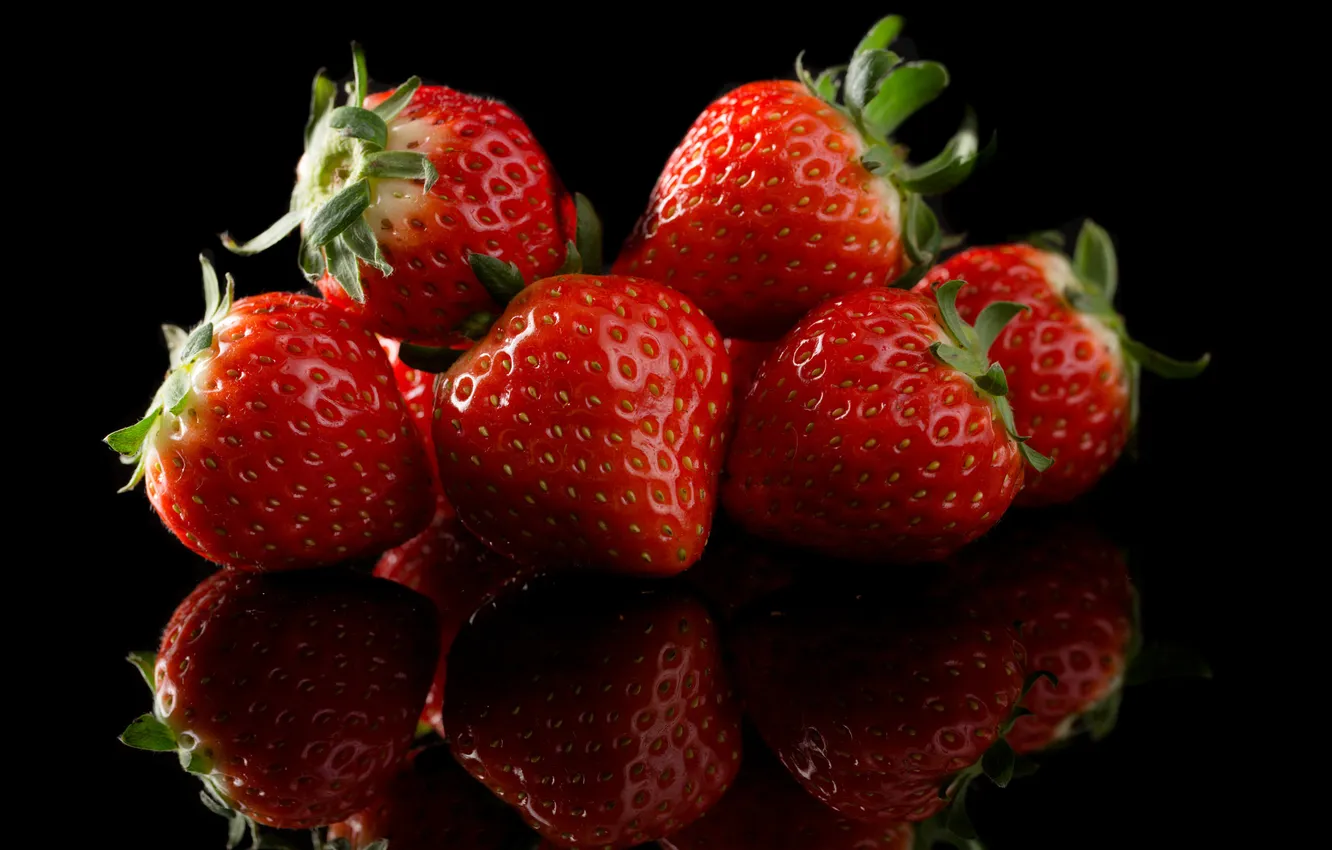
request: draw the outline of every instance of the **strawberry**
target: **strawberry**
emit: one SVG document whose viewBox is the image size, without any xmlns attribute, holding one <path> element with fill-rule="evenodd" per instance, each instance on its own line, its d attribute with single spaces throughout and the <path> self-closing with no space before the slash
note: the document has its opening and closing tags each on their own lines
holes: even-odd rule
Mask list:
<svg viewBox="0 0 1332 850">
<path fill-rule="evenodd" d="M 449 648 L 461 628 L 476 611 L 523 577 L 524 571 L 517 563 L 494 553 L 467 531 L 445 502 L 428 528 L 419 535 L 401 546 L 384 553 L 373 571 L 375 575 L 404 585 L 428 597 L 435 605 L 439 618 L 441 650 L 434 680 L 426 700 L 422 720 L 443 735 L 442 709 Z"/>
<path fill-rule="evenodd" d="M 342 841 L 349 850 L 369 850 L 375 841 L 386 841 L 392 850 L 505 850 L 531 846 L 533 837 L 513 811 L 488 793 L 458 766 L 445 747 L 433 747 L 416 751 L 389 782 L 382 795 L 374 805 L 329 828 L 327 850 L 336 850 Z"/>
<path fill-rule="evenodd" d="M 574 564 L 648 575 L 671 575 L 688 567 L 702 552 L 711 525 L 732 391 L 729 359 L 714 325 L 685 297 L 655 282 L 615 276 L 567 275 L 522 289 L 490 332 L 445 372 L 436 400 L 434 439 L 446 495 L 459 509 L 464 524 L 494 550 L 527 564 L 546 567 Z"/>
<path fill-rule="evenodd" d="M 1042 515 L 1008 524 L 993 538 L 960 554 L 949 566 L 954 586 L 985 586 L 988 601 L 1007 620 L 1020 623 L 1021 635 L 1032 666 L 1054 674 L 1056 681 L 1037 681 L 1021 705 L 1030 712 L 1018 718 L 1006 739 L 1020 755 L 1059 744 L 1085 731 L 1098 741 L 1114 729 L 1125 687 L 1170 678 L 1210 678 L 1209 666 L 1193 649 L 1175 644 L 1143 640 L 1137 593 L 1130 578 L 1125 553 L 1089 522 L 1075 516 Z"/>
<path fill-rule="evenodd" d="M 141 749 L 178 752 L 184 768 L 202 778 L 209 808 L 234 812 L 233 829 L 240 830 L 247 820 L 281 828 L 308 828 L 341 820 L 370 805 L 408 752 L 438 651 L 436 626 L 428 600 L 393 583 L 338 570 L 259 575 L 223 569 L 206 579 L 181 603 L 167 624 L 158 653 L 131 655 L 155 693 L 154 711 L 131 723 L 121 740 Z"/>
<path fill-rule="evenodd" d="M 146 477 L 147 496 L 168 528 L 194 552 L 219 564 L 249 570 L 278 570 L 325 565 L 379 551 L 410 538 L 427 523 L 430 513 L 430 466 L 379 342 L 358 321 L 318 298 L 286 293 L 270 293 L 234 301 L 232 280 L 221 298 L 212 266 L 203 259 L 207 317 L 188 334 L 176 327 L 165 328 L 173 366 L 143 419 L 106 437 L 107 443 L 137 465 L 126 491 Z"/>
<path fill-rule="evenodd" d="M 658 842 L 664 850 L 912 850 L 914 828 L 908 822 L 866 824 L 848 820 L 807 794 L 769 754 L 750 750 L 735 785 L 715 809 L 679 832 Z"/>
<path fill-rule="evenodd" d="M 939 250 L 938 224 L 918 193 L 939 193 L 966 178 L 978 156 L 974 122 L 970 117 L 942 154 L 927 163 L 911 167 L 890 136 L 906 118 L 936 98 L 948 84 L 948 72 L 936 62 L 905 62 L 887 48 L 901 30 L 902 20 L 894 15 L 879 21 L 860 43 L 846 72 L 843 104 L 836 103 L 838 68 L 813 79 L 796 60 L 801 83 L 783 80 L 748 83 L 716 100 L 698 117 L 666 164 L 643 214 L 618 258 L 613 271 L 663 280 L 688 295 L 714 319 L 725 334 L 754 339 L 776 339 L 821 300 L 890 282 L 910 264 L 928 264 Z"/>
<path fill-rule="evenodd" d="M 1007 739 L 1017 753 L 1033 752 L 1067 737 L 1081 718 L 1093 720 L 1115 709 L 1135 639 L 1134 593 L 1123 553 L 1090 525 L 1079 523 L 1018 523 L 1001 531 L 997 538 L 961 553 L 953 567 L 958 581 L 984 587 L 988 599 L 1008 622 L 1020 622 L 1021 638 L 1032 666 L 1053 673 L 1058 682 L 1037 681 L 1022 703 L 1031 713 L 1017 719 Z"/>
<path fill-rule="evenodd" d="M 774 350 L 776 343 L 772 341 L 754 341 L 729 337 L 724 340 L 725 349 L 732 359 L 736 398 L 743 398 L 752 384 L 762 363 Z"/>
<path fill-rule="evenodd" d="M 1072 263 L 1063 254 L 1023 243 L 970 249 L 931 269 L 916 289 L 923 292 L 954 278 L 966 281 L 957 298 L 957 309 L 964 318 L 976 316 L 989 304 L 1001 300 L 1021 303 L 1029 309 L 999 333 L 990 352 L 1005 371 L 1017 429 L 1030 437 L 1032 447 L 1053 459 L 1052 468 L 1028 478 L 1018 503 L 1032 505 L 1067 502 L 1090 489 L 1121 455 L 1136 417 L 1137 378 L 1140 367 L 1167 378 L 1194 377 L 1206 367 L 1208 356 L 1186 363 L 1162 355 L 1128 337 L 1123 319 L 1111 307 L 1117 284 L 1117 264 L 1113 245 L 1104 230 L 1089 220 L 1083 224 Z"/>
<path fill-rule="evenodd" d="M 335 86 L 322 73 L 315 78 L 304 154 L 299 164 L 289 212 L 260 236 L 241 246 L 224 235 L 224 243 L 235 253 L 252 254 L 269 248 L 299 227 L 301 231 L 301 266 L 308 279 L 340 307 L 362 316 L 372 330 L 389 337 L 433 344 L 449 343 L 477 327 L 484 328 L 499 310 L 472 268 L 474 254 L 515 264 L 526 282 L 558 272 L 576 252 L 573 240 L 596 220 L 590 204 L 567 194 L 542 148 L 521 118 L 505 104 L 439 86 L 423 86 L 415 76 L 393 91 L 369 96 L 364 54 L 354 44 L 355 80 L 346 105 L 334 108 Z"/>
<path fill-rule="evenodd" d="M 800 784 L 811 794 L 845 816 L 866 823 L 924 821 L 944 808 L 982 770 L 1003 785 L 1015 772 L 1014 754 L 1001 740 L 1023 695 L 1025 654 L 1016 632 L 981 601 L 959 594 L 907 594 L 893 587 L 822 592 L 797 585 L 782 598 L 776 597 L 741 621 L 731 647 L 735 654 L 737 676 L 757 730 Z M 961 824 L 965 806 L 958 805 L 955 820 Z"/>
<path fill-rule="evenodd" d="M 896 289 L 863 290 L 819 307 L 797 325 L 762 366 L 752 389 L 739 406 L 739 424 L 728 459 L 722 500 L 732 516 L 754 534 L 834 556 L 880 562 L 938 559 L 979 537 L 1007 510 L 1023 481 L 1023 459 L 1037 466 L 1049 462 L 1029 449 L 1014 433 L 1002 371 L 983 357 L 991 339 L 1020 306 L 998 302 L 978 318 L 974 329 L 959 319 L 953 303 L 959 281 L 938 290 L 938 307 L 926 297 Z"/>
<path fill-rule="evenodd" d="M 719 800 L 741 765 L 742 741 L 740 710 L 728 683 L 714 626 L 704 606 L 670 587 L 641 588 L 602 577 L 589 582 L 534 589 L 506 596 L 460 634 L 452 650 L 444 719 L 454 756 L 501 799 L 516 807 L 530 825 L 557 846 L 623 848 L 668 835 L 697 818 Z"/>
</svg>

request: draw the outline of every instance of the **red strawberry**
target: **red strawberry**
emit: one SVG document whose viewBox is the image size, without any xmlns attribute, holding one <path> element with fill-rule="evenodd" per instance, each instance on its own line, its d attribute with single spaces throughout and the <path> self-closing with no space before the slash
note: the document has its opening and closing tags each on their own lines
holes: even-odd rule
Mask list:
<svg viewBox="0 0 1332 850">
<path fill-rule="evenodd" d="M 430 466 L 393 378 L 388 359 L 373 334 L 325 301 L 288 293 L 269 293 L 232 302 L 233 283 L 220 299 L 217 277 L 203 259 L 207 318 L 187 336 L 180 328 L 167 327 L 172 369 L 143 420 L 106 438 L 107 443 L 138 464 L 128 490 L 146 475 L 146 491 L 164 524 L 193 551 L 220 564 L 249 570 L 277 570 L 325 565 L 385 549 L 411 537 L 430 519 Z"/>
<path fill-rule="evenodd" d="M 299 226 L 302 234 L 301 264 L 306 276 L 340 307 L 363 315 L 368 326 L 384 336 L 428 343 L 448 343 L 478 324 L 482 329 L 499 309 L 470 266 L 473 253 L 515 264 L 526 282 L 558 272 L 572 256 L 577 217 L 574 199 L 564 190 L 548 158 L 522 119 L 502 103 L 437 86 L 422 86 L 415 76 L 394 91 L 368 96 L 364 54 L 355 46 L 356 80 L 348 104 L 334 109 L 335 85 L 321 74 L 315 80 L 304 155 L 299 164 L 289 214 L 243 247 L 223 237 L 229 249 L 246 255 L 267 249 Z M 578 200 L 585 226 L 594 219 L 589 203 Z"/>
<path fill-rule="evenodd" d="M 244 818 L 278 828 L 307 828 L 341 820 L 371 804 L 408 751 L 438 652 L 437 629 L 427 599 L 389 582 L 337 570 L 261 575 L 223 570 L 206 579 L 179 605 L 167 626 L 154 664 L 152 655 L 131 656 L 155 690 L 155 710 L 133 722 L 121 740 L 142 749 L 179 752 L 183 766 L 203 779 L 210 808 L 228 807 Z"/>
<path fill-rule="evenodd" d="M 959 283 L 940 289 L 938 307 L 926 297 L 894 289 L 864 290 L 817 308 L 789 333 L 761 368 L 755 384 L 739 407 L 739 424 L 728 459 L 723 501 L 731 515 L 754 534 L 839 557 L 900 561 L 940 558 L 980 536 L 1006 511 L 1022 483 L 1024 454 L 1034 465 L 1045 461 L 1014 438 L 1001 370 L 983 357 L 989 341 L 1018 306 L 995 304 L 972 328 L 959 320 L 951 302 Z"/>
<path fill-rule="evenodd" d="M 520 291 L 490 333 L 446 372 L 437 399 L 435 441 L 445 492 L 468 528 L 496 551 L 526 563 L 546 567 L 570 563 L 650 575 L 669 575 L 685 569 L 699 557 L 709 534 L 731 400 L 730 363 L 716 329 L 687 298 L 659 284 L 630 277 L 571 275 L 549 279 Z"/>
<path fill-rule="evenodd" d="M 774 599 L 741 624 L 731 645 L 750 714 L 760 734 L 805 789 L 843 815 L 870 823 L 926 820 L 943 808 L 983 766 L 999 783 L 1006 783 L 1014 771 L 1013 752 L 1000 742 L 1023 691 L 1024 652 L 1016 633 L 994 612 L 966 598 L 945 595 L 932 598 L 895 591 L 817 593 L 799 586 L 783 599 Z"/>
<path fill-rule="evenodd" d="M 518 564 L 491 551 L 466 530 L 445 502 L 445 509 L 439 511 L 429 527 L 414 539 L 383 554 L 373 574 L 407 586 L 434 601 L 438 613 L 442 648 L 434 681 L 427 697 L 422 720 L 444 735 L 442 715 L 444 686 L 446 681 L 448 650 L 460 629 L 476 611 L 522 577 L 524 572 Z"/>
<path fill-rule="evenodd" d="M 723 343 L 732 360 L 736 399 L 743 398 L 752 384 L 762 363 L 775 349 L 776 343 L 772 341 L 754 341 L 735 338 L 726 338 Z"/>
<path fill-rule="evenodd" d="M 757 339 L 775 339 L 823 299 L 891 282 L 910 260 L 928 264 L 939 249 L 937 224 L 915 192 L 940 193 L 968 176 L 978 151 L 972 119 L 938 158 L 918 167 L 906 165 L 902 150 L 888 138 L 908 116 L 937 97 L 949 83 L 946 69 L 934 62 L 904 62 L 886 47 L 896 38 L 903 21 L 895 16 L 881 20 L 859 45 L 846 74 L 845 105 L 836 103 L 835 72 L 826 72 L 815 81 L 796 63 L 804 82 L 768 81 L 746 84 L 715 101 L 699 116 L 668 161 L 642 216 L 615 264 L 614 271 L 662 280 L 688 295 L 714 319 L 725 334 Z"/>
<path fill-rule="evenodd" d="M 714 626 L 702 604 L 669 588 L 640 589 L 600 577 L 593 582 L 507 595 L 454 642 L 444 716 L 455 756 L 499 797 L 517 808 L 531 826 L 557 846 L 623 848 L 669 835 L 698 817 L 720 799 L 741 764 L 742 740 L 740 710 L 727 681 Z"/>
<path fill-rule="evenodd" d="M 1139 366 L 1166 377 L 1193 377 L 1206 367 L 1208 356 L 1187 364 L 1164 356 L 1127 337 L 1124 321 L 1111 307 L 1117 283 L 1117 264 L 1112 243 L 1103 229 L 1088 220 L 1083 227 L 1072 264 L 1062 254 L 1023 244 L 972 248 L 931 269 L 916 291 L 925 291 L 954 278 L 966 281 L 957 298 L 958 312 L 969 320 L 994 301 L 1014 301 L 1030 308 L 997 336 L 990 354 L 1005 370 L 1018 433 L 1030 435 L 1031 446 L 1054 460 L 1050 469 L 1029 478 L 1018 500 L 1030 505 L 1066 502 L 1089 490 L 1117 460 L 1126 443 L 1136 414 L 1135 393 Z"/>
<path fill-rule="evenodd" d="M 535 838 L 511 809 L 489 794 L 457 765 L 445 747 L 434 747 L 415 752 L 388 785 L 380 798 L 373 806 L 329 828 L 330 848 L 342 839 L 351 850 L 369 850 L 375 841 L 387 841 L 391 850 L 514 850 L 520 847 L 530 847 Z"/>
<path fill-rule="evenodd" d="M 959 581 L 984 587 L 988 601 L 1010 622 L 1020 622 L 1021 637 L 1031 666 L 1056 675 L 1057 683 L 1037 681 L 1021 704 L 1033 713 L 1018 718 L 1006 739 L 1017 753 L 1033 752 L 1068 736 L 1083 716 L 1103 707 L 1113 712 L 1123 680 L 1134 641 L 1134 594 L 1123 553 L 1087 524 L 1039 522 L 1008 527 L 999 536 L 961 554 L 955 568 Z"/>
<path fill-rule="evenodd" d="M 662 850 L 910 850 L 913 845 L 913 826 L 908 823 L 858 823 L 844 818 L 806 793 L 779 764 L 766 753 L 751 749 L 735 785 L 716 808 L 681 831 L 660 841 Z"/>
</svg>

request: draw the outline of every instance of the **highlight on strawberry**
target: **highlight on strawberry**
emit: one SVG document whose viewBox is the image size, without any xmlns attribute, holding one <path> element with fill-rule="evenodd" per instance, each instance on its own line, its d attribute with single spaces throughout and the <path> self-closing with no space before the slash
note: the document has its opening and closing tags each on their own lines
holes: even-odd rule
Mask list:
<svg viewBox="0 0 1332 850">
<path fill-rule="evenodd" d="M 891 15 L 879 21 L 861 40 L 848 65 L 831 68 L 814 77 L 797 58 L 798 81 L 780 80 L 749 83 L 719 98 L 700 115 L 666 164 L 643 214 L 616 262 L 614 272 L 661 280 L 690 296 L 728 336 L 775 340 L 824 299 L 891 282 L 909 269 L 922 271 L 937 259 L 941 242 L 937 222 L 921 196 L 942 193 L 966 179 L 979 155 L 975 118 L 969 112 L 957 134 L 936 157 L 914 166 L 892 135 L 910 116 L 937 98 L 950 82 L 945 67 L 934 61 L 907 61 L 889 48 L 903 28 L 902 18 Z"/>
<path fill-rule="evenodd" d="M 1033 242 L 966 249 L 930 270 L 915 289 L 925 293 L 957 278 L 966 282 L 957 294 L 957 310 L 966 319 L 999 300 L 1023 304 L 1027 309 L 994 338 L 988 353 L 1003 367 L 1018 430 L 1030 437 L 1030 446 L 1052 458 L 1051 467 L 1029 476 L 1018 502 L 1034 505 L 1066 502 L 1091 489 L 1122 454 L 1137 419 L 1141 369 L 1166 378 L 1190 378 L 1199 375 L 1209 363 L 1209 354 L 1192 361 L 1176 360 L 1151 349 L 1129 336 L 1124 318 L 1112 307 L 1118 284 L 1118 261 L 1111 239 L 1104 229 L 1089 219 L 1082 226 L 1071 261 L 1058 250 L 1064 241 L 1058 232 L 1041 233 Z"/>
<path fill-rule="evenodd" d="M 268 249 L 297 229 L 301 230 L 300 267 L 328 299 L 363 319 L 373 331 L 388 337 L 439 346 L 459 339 L 473 326 L 487 327 L 499 310 L 471 267 L 472 256 L 488 257 L 513 266 L 525 283 L 571 267 L 579 218 L 593 216 L 590 203 L 566 192 L 545 152 L 521 118 L 503 103 L 410 79 L 390 92 L 371 94 L 364 52 L 354 43 L 354 76 L 345 105 L 335 107 L 336 85 L 321 73 L 315 78 L 302 155 L 288 213 L 263 233 L 242 245 L 224 234 L 223 243 L 235 253 L 249 255 Z"/>
<path fill-rule="evenodd" d="M 892 288 L 857 291 L 814 310 L 793 329 L 760 368 L 753 387 L 739 407 L 739 425 L 728 456 L 722 501 L 734 519 L 754 534 L 827 555 L 883 564 L 942 558 L 982 535 L 1001 518 L 1022 486 L 1024 464 L 1040 470 L 1050 461 L 1030 448 L 1016 429 L 1003 370 L 985 355 L 996 335 L 1024 306 L 998 301 L 976 317 L 974 328 L 961 319 L 953 303 L 962 281 L 950 281 L 937 291 L 937 304 L 927 296 Z"/>
<path fill-rule="evenodd" d="M 216 564 L 250 570 L 282 570 L 326 565 L 384 550 L 418 533 L 430 518 L 432 501 L 430 464 L 394 380 L 391 366 L 376 337 L 355 319 L 325 301 L 300 294 L 268 293 L 236 300 L 230 275 L 223 293 L 210 262 L 202 257 L 206 318 L 189 332 L 168 324 L 164 329 L 172 367 L 141 420 L 104 438 L 135 469 L 126 491 L 145 479 L 148 497 L 165 525 L 190 549 Z"/>
<path fill-rule="evenodd" d="M 153 710 L 131 723 L 120 740 L 137 749 L 177 753 L 183 769 L 203 780 L 203 803 L 230 820 L 233 848 L 248 828 L 259 848 L 258 824 L 284 829 L 308 829 L 344 819 L 372 804 L 410 749 L 419 712 L 434 670 L 439 638 L 429 600 L 395 583 L 334 569 L 259 575 L 224 569 L 204 580 L 176 609 L 165 629 L 158 652 L 130 655 L 154 694 Z"/>
</svg>

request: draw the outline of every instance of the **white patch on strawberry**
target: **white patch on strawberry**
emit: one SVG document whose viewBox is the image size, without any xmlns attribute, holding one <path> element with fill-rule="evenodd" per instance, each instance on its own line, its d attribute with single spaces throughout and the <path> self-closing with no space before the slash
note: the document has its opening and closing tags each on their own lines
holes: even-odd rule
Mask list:
<svg viewBox="0 0 1332 850">
<path fill-rule="evenodd" d="M 1031 258 L 1031 262 L 1043 271 L 1045 279 L 1052 289 L 1062 297 L 1068 299 L 1070 291 L 1081 292 L 1084 287 L 1077 278 L 1067 258 L 1061 254 L 1044 251 L 1039 251 Z M 1095 316 L 1081 312 L 1080 317 L 1084 325 L 1092 331 L 1118 362 L 1123 363 L 1124 357 L 1119 336 Z"/>
<path fill-rule="evenodd" d="M 418 212 L 421 206 L 422 184 L 418 181 L 396 179 L 372 180 L 372 202 L 365 215 L 373 230 L 381 233 L 381 222 L 387 221 L 396 229 Z M 446 132 L 445 127 L 430 120 L 419 119 L 390 122 L 386 150 L 413 150 L 425 152 L 435 149 L 441 142 L 435 136 L 441 132 Z"/>
</svg>

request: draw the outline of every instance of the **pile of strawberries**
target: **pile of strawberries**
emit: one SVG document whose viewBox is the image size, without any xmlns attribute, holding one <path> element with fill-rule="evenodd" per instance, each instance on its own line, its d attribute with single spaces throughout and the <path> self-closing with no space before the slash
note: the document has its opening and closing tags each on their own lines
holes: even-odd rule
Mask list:
<svg viewBox="0 0 1332 850">
<path fill-rule="evenodd" d="M 360 49 L 343 106 L 331 79 L 317 76 L 289 213 L 234 253 L 262 252 L 298 230 L 300 269 L 323 297 L 276 291 L 239 299 L 203 259 L 205 320 L 190 330 L 166 326 L 171 367 L 142 420 L 109 436 L 170 532 L 220 569 L 185 598 L 167 624 L 157 653 L 131 655 L 154 694 L 153 709 L 125 730 L 125 744 L 176 754 L 203 783 L 202 802 L 231 821 L 230 845 L 281 846 L 281 829 L 314 830 L 315 845 L 353 848 L 629 848 L 900 848 L 974 839 L 962 797 L 981 774 L 1001 786 L 1030 768 L 1025 756 L 1085 730 L 1108 731 L 1123 683 L 1144 665 L 1125 561 L 1093 531 L 1037 511 L 999 523 L 1011 507 L 1065 504 L 1092 488 L 1120 456 L 1133 431 L 1140 371 L 1186 378 L 1207 363 L 1171 360 L 1133 340 L 1113 307 L 1118 269 L 1108 234 L 1088 220 L 1067 258 L 1056 235 L 954 252 L 926 200 L 967 178 L 981 152 L 971 115 L 940 155 L 913 164 L 893 132 L 949 84 L 944 67 L 891 52 L 902 20 L 888 16 L 863 37 L 848 66 L 742 86 L 708 105 L 674 151 L 610 274 L 603 273 L 600 225 L 588 199 L 568 192 L 528 126 L 505 104 L 412 80 L 372 95 Z"/>
</svg>

